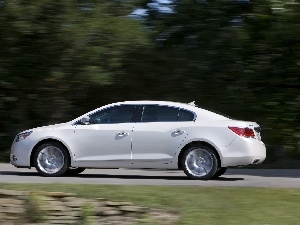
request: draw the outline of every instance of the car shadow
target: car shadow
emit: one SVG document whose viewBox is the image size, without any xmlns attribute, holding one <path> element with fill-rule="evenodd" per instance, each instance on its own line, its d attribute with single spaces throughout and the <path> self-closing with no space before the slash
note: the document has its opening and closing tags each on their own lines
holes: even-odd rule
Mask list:
<svg viewBox="0 0 300 225">
<path fill-rule="evenodd" d="M 78 174 L 80 175 L 76 175 L 76 177 L 83 178 L 93 178 L 114 179 L 112 178 L 119 179 L 134 179 L 155 180 L 179 180 L 194 181 L 185 176 L 163 176 L 143 175 L 124 175 L 100 174 Z M 233 181 L 244 180 L 244 178 L 233 178 L 231 178 L 221 177 L 217 178 L 209 180 L 210 181 Z M 201 180 L 205 182 L 207 180 Z"/>
<path fill-rule="evenodd" d="M 228 169 L 225 175 L 248 176 L 264 177 L 285 178 L 300 178 L 300 170 L 298 169 L 254 169 L 240 168 L 242 169 L 236 168 L 231 168 L 229 169 Z"/>
<path fill-rule="evenodd" d="M 224 175 L 218 178 L 211 180 L 212 181 L 233 181 L 244 180 L 244 176 L 266 177 L 270 177 L 295 178 L 300 178 L 300 169 L 230 169 Z M 110 174 L 112 173 L 107 174 L 99 172 L 99 174 L 91 173 L 87 170 L 83 174 L 75 175 L 77 176 L 71 175 L 66 175 L 63 177 L 69 177 L 90 178 L 108 178 L 131 179 L 154 179 L 163 180 L 161 179 L 170 180 L 190 180 L 184 175 L 180 175 L 176 176 L 177 171 L 173 170 L 167 171 L 166 170 L 163 172 L 170 174 L 170 176 L 166 175 L 167 176 L 139 175 L 130 175 Z M 40 176 L 39 173 L 33 170 L 33 171 L 26 172 L 20 171 L 22 172 L 16 171 L 0 171 L 0 175 L 7 175 L 28 177 L 33 176 Z"/>
<path fill-rule="evenodd" d="M 73 176 L 69 176 L 67 175 L 64 177 L 76 177 L 85 179 L 86 178 L 90 178 L 115 179 L 134 179 L 138 180 L 140 179 L 149 180 L 153 179 L 160 180 L 189 180 L 187 177 L 183 176 L 162 176 L 144 175 L 124 175 L 116 174 L 118 175 L 108 174 L 89 174 L 85 173 L 87 174 L 81 174 Z"/>
<path fill-rule="evenodd" d="M 25 176 L 23 177 L 28 176 L 40 176 L 38 172 L 25 172 L 9 171 L 0 171 L 0 175 L 4 175 L 15 176 Z"/>
<path fill-rule="evenodd" d="M 85 179 L 93 178 L 106 179 L 127 179 L 138 180 L 142 179 L 147 180 L 177 180 L 194 181 L 185 176 L 163 176 L 143 175 L 124 175 L 116 174 L 118 175 L 106 174 L 93 174 L 83 173 L 85 174 L 71 175 L 65 175 L 61 177 L 63 179 L 67 177 L 71 177 Z M 0 175 L 14 176 L 31 177 L 38 177 L 40 176 L 38 172 L 27 172 L 7 171 L 0 171 Z M 226 177 L 221 177 L 213 179 L 208 181 L 235 181 L 244 180 L 244 178 L 236 177 L 238 178 Z M 203 183 L 206 180 L 202 180 Z"/>
<path fill-rule="evenodd" d="M 224 178 L 223 176 L 216 178 L 210 180 L 212 181 L 234 181 L 245 180 L 245 179 L 240 177 L 234 178 L 230 177 L 230 178 L 225 176 Z"/>
</svg>

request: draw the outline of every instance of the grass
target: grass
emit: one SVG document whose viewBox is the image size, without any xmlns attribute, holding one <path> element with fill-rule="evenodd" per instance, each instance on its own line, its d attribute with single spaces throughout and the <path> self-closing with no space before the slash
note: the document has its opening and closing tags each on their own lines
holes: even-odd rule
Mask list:
<svg viewBox="0 0 300 225">
<path fill-rule="evenodd" d="M 177 212 L 182 217 L 178 224 L 191 224 L 220 225 L 226 224 L 235 225 L 243 224 L 264 225 L 290 225 L 295 225 L 300 224 L 300 206 L 299 202 L 300 196 L 300 189 L 259 188 L 209 187 L 150 186 L 94 185 L 48 184 L 0 184 L 0 189 L 6 189 L 32 191 L 59 191 L 75 193 L 82 197 L 91 198 L 106 198 L 110 200 L 121 201 L 130 201 L 137 205 L 156 208 L 160 208 Z"/>
</svg>

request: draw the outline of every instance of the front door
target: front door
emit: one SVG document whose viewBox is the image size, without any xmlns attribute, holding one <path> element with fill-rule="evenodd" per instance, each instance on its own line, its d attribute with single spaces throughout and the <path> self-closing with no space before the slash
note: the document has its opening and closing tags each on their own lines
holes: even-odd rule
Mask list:
<svg viewBox="0 0 300 225">
<path fill-rule="evenodd" d="M 120 106 L 116 106 L 99 111 L 90 116 L 90 123 L 85 125 L 76 125 L 73 136 L 73 146 L 71 147 L 73 156 L 74 166 L 89 167 L 120 167 L 129 166 L 131 159 L 131 150 L 132 132 L 134 124 L 132 120 L 134 114 L 135 106 L 131 105 L 122 105 Z"/>
</svg>

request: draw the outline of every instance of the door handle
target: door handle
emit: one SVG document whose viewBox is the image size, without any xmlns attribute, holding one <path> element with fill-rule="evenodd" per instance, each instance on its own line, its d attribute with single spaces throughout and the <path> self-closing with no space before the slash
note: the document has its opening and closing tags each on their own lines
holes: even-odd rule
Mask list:
<svg viewBox="0 0 300 225">
<path fill-rule="evenodd" d="M 178 129 L 180 130 L 176 130 L 172 132 L 173 134 L 178 135 L 185 133 L 185 131 Z"/>
<path fill-rule="evenodd" d="M 129 134 L 129 133 L 122 131 L 118 133 L 118 136 L 128 136 Z"/>
</svg>

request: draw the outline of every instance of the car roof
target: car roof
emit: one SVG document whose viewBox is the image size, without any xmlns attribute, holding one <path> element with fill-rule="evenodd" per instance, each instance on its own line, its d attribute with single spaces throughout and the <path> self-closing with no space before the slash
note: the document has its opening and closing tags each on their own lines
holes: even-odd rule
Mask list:
<svg viewBox="0 0 300 225">
<path fill-rule="evenodd" d="M 162 105 L 171 106 L 188 109 L 194 111 L 201 108 L 199 108 L 194 105 L 186 103 L 175 102 L 169 101 L 162 101 L 144 100 L 139 100 L 137 101 L 128 101 L 113 103 L 113 105 L 123 105 L 121 104 L 130 105 Z"/>
<path fill-rule="evenodd" d="M 141 105 L 139 104 L 148 105 L 175 105 L 173 106 L 182 105 L 183 107 L 185 106 L 189 106 L 189 104 L 188 103 L 184 103 L 168 101 L 161 101 L 145 100 L 140 100 L 136 101 L 130 101 L 118 102 L 114 104 L 128 104 L 137 105 L 135 104 Z"/>
<path fill-rule="evenodd" d="M 161 101 L 143 100 L 140 100 L 136 101 L 126 101 L 113 103 L 106 105 L 91 111 L 71 121 L 69 121 L 73 123 L 82 117 L 87 115 L 92 114 L 99 110 L 110 107 L 120 105 L 160 105 L 171 106 L 181 108 L 192 111 L 192 112 L 196 114 L 196 121 L 199 120 L 220 120 L 229 119 L 229 118 L 205 109 L 200 108 L 194 105 L 194 102 L 190 103 L 184 103 L 168 101 Z"/>
<path fill-rule="evenodd" d="M 222 119 L 230 119 L 227 117 L 214 112 L 201 108 L 200 108 L 193 103 L 195 103 L 194 101 L 190 103 L 184 103 L 168 101 L 160 101 L 144 100 L 140 100 L 138 101 L 128 101 L 113 103 L 113 105 L 119 105 L 123 104 L 128 105 L 164 105 L 177 107 L 186 109 L 191 111 L 197 114 L 197 118 L 206 119 L 206 120 L 209 119 L 217 120 Z"/>
</svg>

